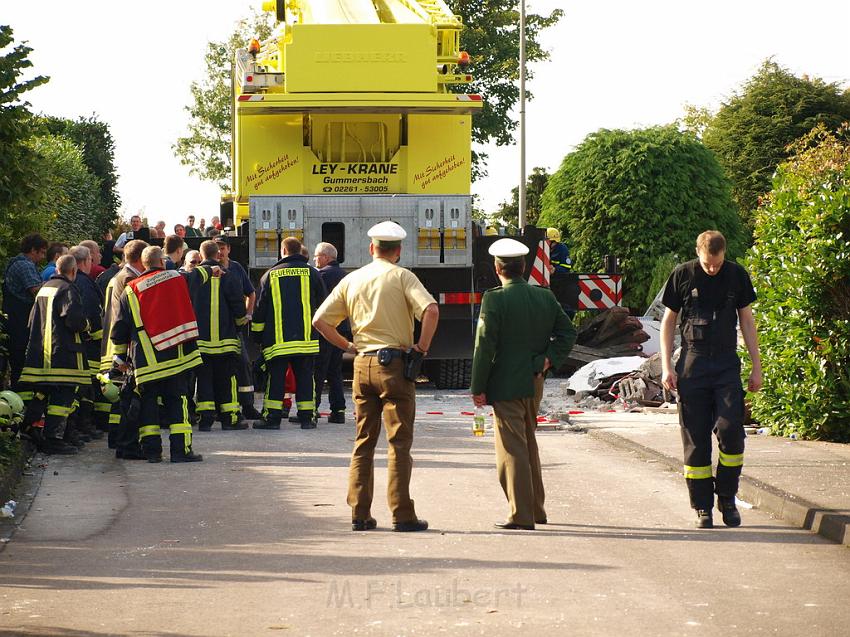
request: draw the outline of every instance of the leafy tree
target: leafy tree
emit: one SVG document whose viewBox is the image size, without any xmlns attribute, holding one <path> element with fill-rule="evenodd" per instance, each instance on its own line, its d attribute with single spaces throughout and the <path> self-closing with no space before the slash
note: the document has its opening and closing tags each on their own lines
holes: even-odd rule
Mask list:
<svg viewBox="0 0 850 637">
<path fill-rule="evenodd" d="M 237 49 L 245 47 L 251 38 L 265 39 L 270 36 L 274 25 L 273 13 L 258 13 L 252 9 L 251 15 L 239 21 L 227 40 L 209 42 L 205 56 L 205 77 L 199 82 L 192 82 L 190 87 L 193 103 L 185 109 L 190 115 L 187 135 L 179 138 L 172 148 L 182 164 L 189 167 L 191 173 L 205 180 L 217 182 L 223 190 L 229 189 L 231 184 L 231 125 L 232 115 L 231 92 L 231 69 Z"/>
<path fill-rule="evenodd" d="M 761 422 L 781 434 L 796 433 L 806 438 L 850 442 L 850 246 L 850 127 L 845 125 L 833 135 L 820 126 L 793 146 L 791 158 L 780 166 L 773 183 L 773 189 L 755 215 L 755 241 L 747 260 L 759 297 L 754 307 L 758 322 L 764 380 L 763 391 L 753 397 L 753 414 Z"/>
<path fill-rule="evenodd" d="M 778 165 L 789 156 L 788 145 L 822 123 L 830 130 L 850 119 L 850 93 L 841 91 L 837 83 L 827 83 L 818 78 L 798 77 L 772 60 L 766 60 L 755 75 L 743 85 L 742 89 L 723 104 L 715 116 L 706 124 L 702 140 L 715 153 L 733 184 L 733 196 L 747 225 L 752 227 L 752 212 L 758 207 L 758 198 L 770 190 L 772 177 Z"/>
<path fill-rule="evenodd" d="M 512 114 L 519 100 L 519 0 L 455 0 L 450 6 L 463 19 L 464 29 L 461 33 L 461 46 L 472 55 L 473 81 L 471 85 L 455 86 L 452 90 L 459 92 L 472 92 L 482 95 L 484 103 L 482 111 L 473 118 L 472 138 L 474 142 L 481 144 L 493 142 L 500 146 L 512 144 L 518 123 Z M 554 26 L 563 16 L 563 11 L 558 9 L 547 15 L 526 13 L 526 56 L 529 64 L 549 60 L 549 53 L 539 45 L 539 36 L 544 29 Z M 473 179 L 485 176 L 487 154 L 473 151 Z M 533 79 L 533 69 L 526 67 L 526 81 Z M 527 90 L 527 99 L 533 99 L 531 92 Z"/>
<path fill-rule="evenodd" d="M 27 142 L 33 132 L 33 128 L 27 102 L 21 96 L 49 80 L 41 75 L 26 81 L 19 80 L 22 73 L 33 65 L 28 58 L 32 49 L 22 44 L 9 48 L 13 41 L 13 30 L 8 26 L 0 25 L 0 149 L 0 252 L 0 268 L 4 268 L 6 259 L 17 250 L 16 245 L 22 235 L 43 229 L 47 224 L 47 219 L 43 219 L 33 212 L 43 200 L 41 164 L 33 156 Z"/>
<path fill-rule="evenodd" d="M 55 135 L 60 135 L 73 141 L 82 151 L 83 160 L 90 173 L 99 181 L 99 195 L 97 203 L 90 212 L 92 223 L 88 224 L 96 231 L 95 237 L 112 226 L 118 215 L 121 202 L 117 187 L 118 176 L 116 170 L 114 158 L 114 140 L 107 124 L 98 120 L 96 115 L 87 118 L 81 117 L 76 120 L 49 117 L 45 118 L 46 130 Z"/>
<path fill-rule="evenodd" d="M 545 168 L 537 167 L 527 176 L 526 195 L 527 224 L 535 224 L 539 217 L 542 209 L 542 197 L 550 176 Z M 491 220 L 502 226 L 506 226 L 514 229 L 518 228 L 519 218 L 519 188 L 515 186 L 512 190 L 512 198 L 510 202 L 503 202 Z"/>
<path fill-rule="evenodd" d="M 730 257 L 741 253 L 742 241 L 741 224 L 730 195 L 730 186 L 714 156 L 693 134 L 679 131 L 673 125 L 630 131 L 602 129 L 588 136 L 573 153 L 566 156 L 557 172 L 553 174 L 544 193 L 541 224 L 566 229 L 571 240 L 571 255 L 579 271 L 597 271 L 605 254 L 618 255 L 624 276 L 624 302 L 631 307 L 644 307 L 654 267 L 659 258 L 670 253 L 692 255 L 697 234 L 707 229 L 718 229 L 727 236 Z"/>
<path fill-rule="evenodd" d="M 519 15 L 517 0 L 458 0 L 452 4 L 453 10 L 463 18 L 462 46 L 472 55 L 474 82 L 470 85 L 455 86 L 452 91 L 481 93 L 485 102 L 481 113 L 473 118 L 473 140 L 481 144 L 495 142 L 498 146 L 513 143 L 513 133 L 518 123 L 510 116 L 518 101 Z M 228 40 L 209 42 L 205 56 L 205 74 L 202 80 L 191 84 L 192 105 L 185 108 L 190 116 L 187 135 L 178 139 L 172 148 L 183 165 L 189 166 L 191 173 L 203 179 L 218 182 L 222 189 L 230 188 L 231 100 L 230 69 L 237 48 L 244 47 L 251 37 L 269 38 L 274 21 L 272 13 L 253 14 L 240 21 Z M 530 63 L 547 60 L 550 55 L 539 46 L 538 38 L 542 30 L 556 24 L 563 14 L 560 9 L 547 15 L 527 14 L 527 58 Z M 473 151 L 473 178 L 483 176 L 486 154 Z M 527 69 L 526 76 L 530 80 L 534 73 Z"/>
<path fill-rule="evenodd" d="M 45 195 L 44 209 L 39 213 L 52 219 L 47 233 L 66 242 L 72 243 L 99 236 L 98 220 L 91 214 L 100 204 L 100 182 L 88 169 L 85 163 L 83 150 L 68 138 L 62 136 L 44 135 L 31 139 L 30 145 L 34 154 L 42 158 L 45 177 L 42 187 Z"/>
</svg>

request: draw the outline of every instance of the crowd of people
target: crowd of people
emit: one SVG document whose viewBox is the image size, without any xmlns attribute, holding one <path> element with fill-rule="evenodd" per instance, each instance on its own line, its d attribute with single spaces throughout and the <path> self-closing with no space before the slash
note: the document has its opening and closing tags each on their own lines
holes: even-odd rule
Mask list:
<svg viewBox="0 0 850 637">
<path fill-rule="evenodd" d="M 26 404 L 20 429 L 46 454 L 74 454 L 89 441 L 106 436 L 118 459 L 162 460 L 161 427 L 170 429 L 170 459 L 176 463 L 202 460 L 192 447 L 192 425 L 209 432 L 218 419 L 223 430 L 262 429 L 280 429 L 280 418 L 288 417 L 294 395 L 296 408 L 291 419 L 307 430 L 317 427 L 318 406 L 327 379 L 330 393 L 329 423 L 346 422 L 341 352 L 321 339 L 311 325 L 312 314 L 345 274 L 338 264 L 336 247 L 326 242 L 316 245 L 311 266 L 309 251 L 291 236 L 282 243 L 283 288 L 272 291 L 264 277 L 257 291 L 244 267 L 230 257 L 230 238 L 211 225 L 212 237 L 190 251 L 179 233 L 165 236 L 161 247 L 140 239 L 141 217 L 132 217 L 129 230 L 112 242 L 84 241 L 74 247 L 33 234 L 21 240 L 20 253 L 9 262 L 3 281 L 3 310 L 8 317 L 10 385 Z M 268 379 L 261 413 L 255 408 L 255 376 Z M 251 354 L 251 333 L 262 351 L 258 361 Z M 193 216 L 180 229 L 196 231 Z"/>
</svg>

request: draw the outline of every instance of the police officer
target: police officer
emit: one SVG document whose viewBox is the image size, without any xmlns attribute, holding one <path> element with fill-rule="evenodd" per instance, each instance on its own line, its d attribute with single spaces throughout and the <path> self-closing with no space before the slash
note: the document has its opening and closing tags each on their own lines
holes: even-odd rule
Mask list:
<svg viewBox="0 0 850 637">
<path fill-rule="evenodd" d="M 197 387 L 197 398 L 196 409 L 200 416 L 199 431 L 211 431 L 216 410 L 218 410 L 223 431 L 247 429 L 248 425 L 240 422 L 236 375 L 236 368 L 240 347 L 237 333 L 238 327 L 247 323 L 245 306 L 243 301 L 241 284 L 235 275 L 229 275 L 211 278 L 209 285 L 203 285 L 192 298 L 199 329 L 198 344 L 204 364 L 196 369 Z M 219 244 L 207 239 L 199 246 L 203 259 L 201 266 L 219 267 Z"/>
<path fill-rule="evenodd" d="M 313 372 L 314 359 L 319 352 L 318 334 L 312 325 L 312 315 L 326 297 L 325 289 L 318 271 L 309 265 L 307 257 L 302 255 L 300 241 L 292 236 L 283 240 L 281 260 L 261 277 L 251 331 L 261 346 L 267 367 L 268 377 L 263 412 L 264 420 L 255 422 L 254 429 L 280 429 L 287 366 L 291 365 L 296 381 L 296 397 L 297 417 L 302 429 L 316 428 Z"/>
<path fill-rule="evenodd" d="M 315 370 L 316 402 L 317 412 L 320 405 L 324 386 L 326 379 L 329 387 L 329 397 L 330 414 L 327 419 L 329 423 L 345 424 L 345 400 L 343 388 L 342 369 L 342 350 L 332 345 L 324 338 L 320 336 L 320 353 Z M 346 272 L 341 268 L 337 260 L 338 252 L 335 246 L 326 242 L 321 242 L 315 246 L 314 261 L 328 292 L 331 293 L 338 283 L 346 276 Z M 345 321 L 338 326 L 341 333 L 348 341 L 352 338 L 349 323 Z"/>
<path fill-rule="evenodd" d="M 711 528 L 715 492 L 718 497 L 718 508 L 727 526 L 740 526 L 741 520 L 735 501 L 744 455 L 744 397 L 740 377 L 741 363 L 737 353 L 736 323 L 740 328 L 752 362 L 752 370 L 748 382 L 748 391 L 757 392 L 762 384 L 758 342 L 751 306 L 756 297 L 749 275 L 740 265 L 725 260 L 726 240 L 719 231 L 706 231 L 699 235 L 696 244 L 697 259 L 676 267 L 666 284 L 661 301 L 666 307 L 661 326 L 662 383 L 668 390 L 678 390 L 681 433 L 684 450 L 684 473 L 689 491 L 691 505 L 697 512 L 696 527 Z M 674 329 L 681 313 L 682 350 L 674 370 L 672 363 Z M 719 459 L 715 478 L 712 474 L 712 432 L 716 433 L 719 444 Z"/>
<path fill-rule="evenodd" d="M 415 382 L 405 376 L 405 354 L 411 351 L 426 356 L 440 316 L 436 302 L 413 273 L 397 265 L 406 233 L 397 223 L 387 221 L 375 225 L 368 232 L 372 262 L 343 278 L 316 314 L 314 325 L 331 344 L 355 354 L 353 389 L 357 430 L 349 474 L 348 503 L 352 508 L 352 530 L 372 530 L 378 523 L 371 515 L 374 477 L 374 452 L 380 433 L 382 413 L 387 432 L 388 452 L 388 499 L 393 521 L 393 530 L 406 532 L 427 530 L 428 522 L 417 518 L 409 487 L 412 468 L 411 450 L 415 412 Z M 350 343 L 335 327 L 348 317 L 354 341 Z M 414 319 L 422 320 L 419 341 L 414 343 Z"/>
<path fill-rule="evenodd" d="M 550 290 L 529 285 L 523 277 L 528 247 L 513 239 L 500 239 L 490 246 L 489 253 L 495 257 L 495 270 L 503 286 L 487 291 L 483 296 L 476 337 L 470 390 L 477 408 L 491 403 L 494 410 L 497 465 L 498 476 L 511 510 L 507 521 L 495 524 L 497 528 L 531 530 L 547 521 L 544 505 L 544 492 L 539 454 L 535 436 L 539 403 L 542 397 L 545 373 L 551 368 L 557 368 L 564 362 L 576 338 L 576 330 Z"/>
<path fill-rule="evenodd" d="M 160 462 L 162 458 L 161 424 L 168 426 L 170 431 L 170 462 L 195 462 L 203 459 L 192 451 L 192 427 L 189 421 L 187 396 L 188 392 L 187 371 L 203 364 L 196 340 L 198 331 L 187 282 L 179 272 L 164 270 L 164 254 L 159 246 L 149 246 L 142 252 L 142 261 L 145 271 L 127 284 L 121 296 L 117 318 L 110 332 L 119 367 L 126 369 L 131 366 L 139 397 L 139 441 L 143 455 L 150 462 Z M 208 269 L 200 267 L 194 271 L 206 281 L 210 275 Z"/>
<path fill-rule="evenodd" d="M 73 283 L 77 275 L 76 259 L 70 255 L 62 255 L 57 261 L 56 273 L 38 290 L 30 317 L 30 330 L 25 363 L 19 382 L 33 386 L 34 397 L 28 402 L 24 425 L 32 427 L 39 422 L 46 406 L 46 416 L 43 422 L 43 432 L 32 429 L 38 446 L 45 453 L 72 454 L 77 452 L 77 448 L 63 441 L 68 417 L 73 412 L 73 405 L 78 388 L 91 382 L 82 337 L 89 327 L 79 290 Z"/>
</svg>

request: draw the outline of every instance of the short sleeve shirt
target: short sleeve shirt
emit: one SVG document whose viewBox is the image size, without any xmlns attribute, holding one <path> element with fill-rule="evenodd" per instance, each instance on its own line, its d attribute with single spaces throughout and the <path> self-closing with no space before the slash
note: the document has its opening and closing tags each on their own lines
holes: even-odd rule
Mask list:
<svg viewBox="0 0 850 637">
<path fill-rule="evenodd" d="M 700 307 L 706 310 L 716 310 L 722 307 L 727 297 L 729 286 L 734 284 L 736 292 L 735 297 L 736 309 L 741 309 L 753 303 L 757 298 L 750 276 L 743 267 L 733 262 L 725 261 L 719 272 L 713 276 L 708 275 L 702 268 L 698 259 L 676 267 L 666 283 L 661 302 L 668 308 L 677 313 L 681 311 L 687 295 L 691 294 L 690 271 L 693 267 L 695 286 L 700 303 Z"/>
<path fill-rule="evenodd" d="M 40 287 L 43 282 L 35 266 L 30 259 L 23 255 L 18 255 L 10 261 L 5 274 L 5 284 L 9 293 L 21 300 L 25 301 L 32 302 L 33 296 L 29 290 L 34 287 Z"/>
<path fill-rule="evenodd" d="M 317 311 L 315 317 L 335 326 L 349 318 L 355 346 L 359 352 L 373 352 L 383 348 L 409 349 L 413 344 L 414 318 L 420 320 L 425 309 L 436 301 L 412 272 L 383 259 L 375 259 L 372 263 L 353 272 L 341 280 Z"/>
<path fill-rule="evenodd" d="M 123 248 L 128 242 L 134 238 L 134 231 L 128 231 L 121 234 L 115 242 L 114 247 L 117 248 Z"/>
</svg>

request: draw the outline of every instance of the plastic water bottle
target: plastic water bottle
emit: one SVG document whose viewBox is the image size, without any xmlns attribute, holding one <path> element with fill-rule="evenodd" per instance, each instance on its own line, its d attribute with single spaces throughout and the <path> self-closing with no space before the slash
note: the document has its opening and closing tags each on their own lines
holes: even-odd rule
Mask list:
<svg viewBox="0 0 850 637">
<path fill-rule="evenodd" d="M 481 407 L 476 407 L 474 414 L 472 430 L 474 436 L 484 436 L 485 432 L 485 420 L 484 409 Z"/>
</svg>

